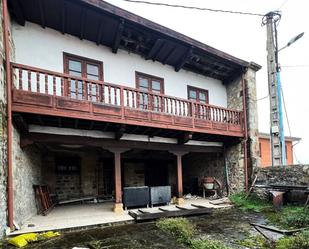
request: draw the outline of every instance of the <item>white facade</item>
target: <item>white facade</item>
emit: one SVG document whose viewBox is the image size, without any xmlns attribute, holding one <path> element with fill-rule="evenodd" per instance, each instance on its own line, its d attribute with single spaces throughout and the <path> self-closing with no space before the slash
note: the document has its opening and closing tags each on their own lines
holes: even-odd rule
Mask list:
<svg viewBox="0 0 309 249">
<path fill-rule="evenodd" d="M 104 81 L 111 83 L 135 87 L 135 71 L 141 72 L 163 78 L 164 82 L 165 94 L 181 98 L 187 99 L 187 86 L 189 85 L 209 90 L 209 104 L 225 107 L 227 106 L 227 97 L 226 88 L 221 81 L 183 70 L 176 72 L 173 67 L 149 60 L 147 61 L 138 55 L 119 49 L 117 54 L 112 53 L 110 48 L 101 45 L 99 46 L 92 42 L 80 39 L 70 35 L 63 35 L 58 31 L 47 28 L 43 29 L 38 25 L 27 22 L 24 27 L 14 23 L 12 26 L 12 34 L 15 47 L 16 61 L 18 63 L 59 72 L 63 72 L 63 54 L 64 52 L 97 60 L 103 62 L 103 67 Z"/>
</svg>

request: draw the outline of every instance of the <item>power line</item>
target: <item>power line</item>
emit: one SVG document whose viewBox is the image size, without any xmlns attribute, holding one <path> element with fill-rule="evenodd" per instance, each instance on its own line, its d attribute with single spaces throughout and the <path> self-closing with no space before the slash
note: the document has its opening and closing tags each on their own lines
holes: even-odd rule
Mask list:
<svg viewBox="0 0 309 249">
<path fill-rule="evenodd" d="M 289 0 L 285 0 L 283 3 L 284 4 L 280 4 L 282 5 L 277 9 L 279 10 L 283 8 L 288 1 Z"/>
<path fill-rule="evenodd" d="M 269 97 L 269 95 L 265 96 L 261 98 L 255 100 L 258 101 L 265 99 Z"/>
<path fill-rule="evenodd" d="M 282 65 L 284 66 L 281 65 L 280 67 L 291 68 L 296 68 L 305 67 L 309 67 L 309 65 L 284 65 L 286 66 Z"/>
<path fill-rule="evenodd" d="M 142 1 L 136 0 L 120 0 L 123 1 L 133 3 L 145 4 L 152 5 L 162 6 L 179 8 L 190 9 L 204 11 L 219 12 L 223 13 L 236 14 L 244 15 L 259 16 L 261 17 L 265 15 L 263 14 L 249 12 L 245 12 L 228 10 L 216 9 L 207 8 L 194 6 L 189 6 L 174 4 L 170 4 L 159 2 L 154 2 L 146 1 L 140 0 Z"/>
</svg>

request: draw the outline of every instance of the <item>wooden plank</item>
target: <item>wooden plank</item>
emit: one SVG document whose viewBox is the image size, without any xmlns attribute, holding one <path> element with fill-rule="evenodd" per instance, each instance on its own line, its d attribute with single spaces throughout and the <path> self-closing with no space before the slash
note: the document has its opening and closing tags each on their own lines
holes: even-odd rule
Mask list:
<svg viewBox="0 0 309 249">
<path fill-rule="evenodd" d="M 304 228 L 296 229 L 287 230 L 283 229 L 279 229 L 275 227 L 271 226 L 268 226 L 256 223 L 251 223 L 249 224 L 255 227 L 260 227 L 264 229 L 279 233 L 286 235 L 291 235 L 298 232 L 308 229 L 308 227 Z"/>
<path fill-rule="evenodd" d="M 140 213 L 140 214 L 130 211 L 129 210 L 129 215 L 130 215 L 137 221 L 153 220 L 163 218 L 173 217 L 186 216 L 199 215 L 208 214 L 212 213 L 212 209 L 203 207 L 203 208 L 194 209 L 180 210 L 171 211 L 173 210 L 164 210 L 164 208 L 160 208 L 165 211 L 164 212 L 152 213 Z"/>
</svg>

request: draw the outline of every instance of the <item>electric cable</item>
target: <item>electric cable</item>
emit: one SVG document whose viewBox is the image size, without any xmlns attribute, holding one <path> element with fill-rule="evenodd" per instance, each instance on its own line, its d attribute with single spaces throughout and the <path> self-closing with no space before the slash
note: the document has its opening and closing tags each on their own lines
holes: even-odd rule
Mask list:
<svg viewBox="0 0 309 249">
<path fill-rule="evenodd" d="M 176 4 L 170 4 L 159 2 L 155 2 L 140 0 L 120 0 L 123 1 L 133 3 L 145 4 L 152 5 L 162 6 L 179 8 L 190 9 L 204 11 L 219 12 L 223 13 L 236 14 L 244 15 L 259 16 L 264 16 L 264 14 L 250 12 L 234 11 L 230 10 L 214 9 L 201 7 L 193 6 L 188 6 Z"/>
</svg>

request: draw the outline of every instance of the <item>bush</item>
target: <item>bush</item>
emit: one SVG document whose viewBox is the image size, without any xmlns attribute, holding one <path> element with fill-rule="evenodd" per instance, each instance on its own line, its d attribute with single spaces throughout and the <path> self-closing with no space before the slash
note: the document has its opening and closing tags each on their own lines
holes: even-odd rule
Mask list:
<svg viewBox="0 0 309 249">
<path fill-rule="evenodd" d="M 289 213 L 285 212 L 287 214 L 282 216 L 282 222 L 284 226 L 289 227 L 300 228 L 304 227 L 309 226 L 309 209 L 304 210 L 303 208 L 299 208 Z"/>
<path fill-rule="evenodd" d="M 285 237 L 281 239 L 277 242 L 276 249 L 308 249 L 309 247 L 309 231 L 305 231 L 303 232 L 291 237 Z"/>
<path fill-rule="evenodd" d="M 295 228 L 301 228 L 309 226 L 309 209 L 305 209 L 302 207 L 292 206 L 288 206 L 283 208 L 280 212 L 269 212 L 266 214 L 268 219 L 273 223 L 282 227 L 286 229 Z"/>
<path fill-rule="evenodd" d="M 191 239 L 192 239 L 195 232 L 194 226 L 187 219 L 183 218 L 165 218 L 167 219 L 162 219 L 157 222 L 156 224 L 158 228 L 162 230 L 171 234 L 176 237 L 178 242 L 181 243 L 185 244 L 189 244 Z"/>
</svg>

